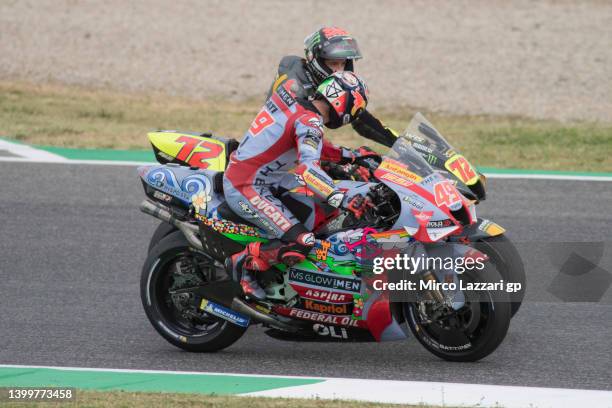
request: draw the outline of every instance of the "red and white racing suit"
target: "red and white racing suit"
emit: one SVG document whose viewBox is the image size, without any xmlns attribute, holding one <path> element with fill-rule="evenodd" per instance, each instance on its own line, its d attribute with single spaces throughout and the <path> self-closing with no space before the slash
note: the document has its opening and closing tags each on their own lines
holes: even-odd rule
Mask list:
<svg viewBox="0 0 612 408">
<path fill-rule="evenodd" d="M 341 204 L 343 193 L 337 190 L 331 178 L 320 168 L 319 160 L 325 160 L 337 162 L 350 155 L 350 150 L 336 146 L 325 140 L 322 124 L 322 118 L 319 114 L 305 108 L 297 102 L 291 90 L 294 80 L 289 80 L 279 85 L 269 98 L 253 122 L 236 151 L 232 153 L 229 164 L 224 175 L 224 192 L 226 200 L 233 211 L 250 222 L 259 226 L 275 237 L 287 241 L 293 241 L 294 233 L 284 235 L 299 223 L 302 228 L 294 228 L 298 234 L 306 230 L 298 220 L 274 194 L 279 186 L 294 185 L 301 185 L 303 189 L 336 207 Z"/>
</svg>

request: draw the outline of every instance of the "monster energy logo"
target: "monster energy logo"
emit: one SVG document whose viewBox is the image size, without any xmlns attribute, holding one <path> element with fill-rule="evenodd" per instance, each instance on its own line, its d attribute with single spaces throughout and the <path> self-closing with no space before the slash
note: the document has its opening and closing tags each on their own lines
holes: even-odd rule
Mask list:
<svg viewBox="0 0 612 408">
<path fill-rule="evenodd" d="M 428 154 L 426 158 L 427 162 L 432 165 L 436 163 L 437 159 L 437 157 L 436 156 L 432 154 Z"/>
<path fill-rule="evenodd" d="M 309 38 L 306 41 L 308 48 L 311 48 L 317 45 L 320 41 L 320 32 L 318 31 L 315 33 Z"/>
</svg>

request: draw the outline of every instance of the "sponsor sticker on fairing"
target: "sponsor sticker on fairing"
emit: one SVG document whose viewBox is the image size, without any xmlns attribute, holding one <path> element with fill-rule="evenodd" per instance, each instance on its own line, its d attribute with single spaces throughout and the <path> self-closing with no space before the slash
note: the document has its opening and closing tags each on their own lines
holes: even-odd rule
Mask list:
<svg viewBox="0 0 612 408">
<path fill-rule="evenodd" d="M 396 161 L 392 159 L 387 158 L 380 164 L 379 169 L 388 171 L 407 179 L 411 181 L 416 183 L 421 182 L 423 178 L 417 174 L 413 172 L 408 170 L 405 165 L 400 162 Z"/>
<path fill-rule="evenodd" d="M 343 303 L 350 302 L 353 298 L 353 294 L 342 293 L 327 291 L 305 288 L 296 285 L 292 287 L 299 293 L 301 297 L 306 298 L 323 301 L 330 303 Z"/>
<path fill-rule="evenodd" d="M 302 304 L 304 309 L 315 311 L 321 313 L 328 314 L 343 315 L 347 315 L 351 313 L 352 305 L 354 304 L 350 303 L 339 304 L 318 302 L 313 300 L 304 300 Z"/>
<path fill-rule="evenodd" d="M 250 320 L 249 318 L 223 306 L 206 299 L 203 299 L 199 308 L 205 312 L 228 321 L 239 326 L 244 327 L 248 327 Z"/>
<path fill-rule="evenodd" d="M 401 177 L 393 173 L 383 173 L 381 170 L 382 175 L 378 176 L 377 177 L 382 180 L 388 181 L 406 188 L 407 188 L 414 184 L 412 182 Z"/>
<path fill-rule="evenodd" d="M 172 196 L 169 195 L 161 192 L 157 190 L 154 190 L 153 193 L 153 197 L 160 200 L 165 202 L 169 202 L 172 200 Z"/>
<path fill-rule="evenodd" d="M 428 228 L 443 228 L 448 227 L 454 225 L 454 223 L 449 219 L 442 219 L 444 220 L 429 221 L 426 226 Z"/>
<path fill-rule="evenodd" d="M 308 271 L 292 268 L 289 271 L 289 283 L 296 283 L 302 285 L 309 286 L 311 285 L 323 289 L 330 289 L 334 291 L 348 293 L 361 293 L 361 281 L 359 278 L 326 273 Z"/>
<path fill-rule="evenodd" d="M 359 321 L 352 318 L 351 316 L 333 315 L 326 314 L 310 311 L 292 308 L 289 314 L 290 317 L 295 317 L 301 319 L 309 320 L 322 323 L 341 326 L 351 326 L 355 327 L 359 326 Z"/>
<path fill-rule="evenodd" d="M 315 323 L 312 328 L 314 332 L 320 336 L 335 338 L 342 339 L 349 339 L 348 333 L 346 329 L 342 327 L 329 326 L 321 324 Z"/>
<path fill-rule="evenodd" d="M 408 204 L 416 208 L 416 209 L 421 210 L 423 209 L 425 204 L 421 201 L 409 196 L 406 196 L 402 199 L 407 202 L 408 202 Z"/>
</svg>

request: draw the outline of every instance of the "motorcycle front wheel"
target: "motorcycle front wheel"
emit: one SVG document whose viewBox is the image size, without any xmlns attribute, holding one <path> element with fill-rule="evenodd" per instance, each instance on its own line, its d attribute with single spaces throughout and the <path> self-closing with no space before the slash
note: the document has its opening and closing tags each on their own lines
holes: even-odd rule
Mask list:
<svg viewBox="0 0 612 408">
<path fill-rule="evenodd" d="M 463 305 L 456 310 L 447 303 L 443 304 L 432 300 L 424 300 L 419 302 L 403 303 L 404 317 L 412 333 L 425 348 L 436 356 L 449 361 L 468 362 L 480 360 L 494 351 L 501 343 L 506 336 L 511 318 L 511 304 L 507 293 L 500 291 L 492 291 L 476 292 L 465 290 Z M 473 283 L 492 283 L 499 282 L 503 277 L 489 264 L 481 271 L 475 270 L 467 271 L 460 276 L 466 284 Z"/>
<path fill-rule="evenodd" d="M 500 273 L 503 279 L 507 282 L 517 283 L 521 284 L 521 290 L 510 295 L 512 317 L 516 314 L 521 306 L 523 301 L 526 289 L 526 275 L 523 262 L 518 251 L 510 239 L 504 235 L 500 235 L 481 239 L 473 243 L 474 247 L 487 255 L 496 268 Z"/>
</svg>

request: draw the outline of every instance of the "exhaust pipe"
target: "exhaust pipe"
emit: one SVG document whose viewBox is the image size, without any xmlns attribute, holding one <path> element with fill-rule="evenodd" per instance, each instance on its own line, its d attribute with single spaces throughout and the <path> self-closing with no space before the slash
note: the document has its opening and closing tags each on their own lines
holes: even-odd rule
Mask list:
<svg viewBox="0 0 612 408">
<path fill-rule="evenodd" d="M 250 307 L 238 298 L 234 297 L 232 301 L 231 308 L 237 312 L 247 315 L 257 322 L 279 329 L 286 331 L 293 332 L 297 332 L 299 329 L 291 325 L 285 323 L 269 315 L 260 312 Z"/>
<path fill-rule="evenodd" d="M 182 232 L 189 243 L 191 245 L 195 248 L 203 251 L 204 249 L 202 244 L 198 236 L 199 228 L 192 224 L 182 221 L 181 221 L 174 217 L 167 207 L 159 203 L 146 199 L 140 204 L 140 210 L 143 212 L 170 224 L 174 226 Z"/>
<path fill-rule="evenodd" d="M 178 228 L 185 236 L 190 245 L 200 250 L 204 251 L 203 245 L 198 236 L 199 228 L 189 223 L 179 220 L 173 216 L 168 208 L 162 204 L 146 199 L 140 205 L 141 211 Z M 234 297 L 232 300 L 231 308 L 237 312 L 247 315 L 255 321 L 283 330 L 291 332 L 297 332 L 297 328 L 256 310 L 250 307 L 240 299 Z"/>
</svg>

